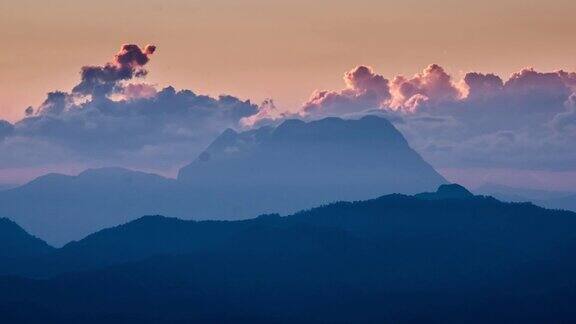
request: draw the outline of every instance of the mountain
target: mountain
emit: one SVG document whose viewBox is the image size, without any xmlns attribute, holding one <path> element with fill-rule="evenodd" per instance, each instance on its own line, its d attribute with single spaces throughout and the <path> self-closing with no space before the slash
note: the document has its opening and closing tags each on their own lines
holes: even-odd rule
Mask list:
<svg viewBox="0 0 576 324">
<path fill-rule="evenodd" d="M 401 134 L 384 118 L 369 116 L 358 120 L 331 118 L 306 123 L 299 120 L 288 120 L 276 127 L 267 127 L 240 133 L 228 129 L 219 137 L 193 162 L 181 170 L 177 180 L 164 178 L 156 175 L 116 168 L 88 170 L 76 176 L 49 174 L 20 187 L 0 192 L 0 216 L 9 216 L 30 232 L 57 246 L 80 239 L 97 230 L 127 222 L 143 215 L 163 214 L 188 219 L 244 219 L 258 214 L 273 213 L 289 214 L 305 208 L 341 200 L 356 200 L 373 198 L 388 193 L 414 193 L 431 190 L 446 181 L 409 146 Z"/>
<path fill-rule="evenodd" d="M 4 319 L 16 322 L 80 322 L 84 323 L 231 322 L 310 322 L 479 323 L 494 322 L 539 323 L 543 322 L 566 323 L 575 321 L 576 262 L 572 256 L 576 245 L 576 213 L 544 209 L 528 203 L 504 203 L 490 197 L 468 195 L 460 186 L 450 185 L 432 194 L 410 196 L 395 194 L 365 201 L 335 203 L 285 216 L 269 215 L 242 221 L 186 221 L 158 216 L 149 216 L 96 233 L 78 242 L 71 243 L 40 260 L 51 269 L 36 279 L 23 277 L 25 270 L 15 276 L 0 276 L 0 308 Z M 30 264 L 38 271 L 49 268 Z"/>
<path fill-rule="evenodd" d="M 434 200 L 457 199 L 468 199 L 474 197 L 474 195 L 464 187 L 460 185 L 456 184 L 444 184 L 439 187 L 436 192 L 430 192 L 422 193 L 415 195 L 417 198 L 429 200 Z"/>
<path fill-rule="evenodd" d="M 53 248 L 43 241 L 29 234 L 14 222 L 6 218 L 0 218 L 0 263 L 4 264 L 4 263 L 26 258 L 38 257 L 47 254 L 53 250 Z"/>
<path fill-rule="evenodd" d="M 173 181 L 156 175 L 116 168 L 90 169 L 76 176 L 49 174 L 20 187 L 0 192 L 0 216 L 9 216 L 29 231 L 55 245 L 60 245 L 74 239 L 79 239 L 97 230 L 128 221 L 148 213 L 167 213 L 174 211 L 168 207 L 178 207 L 172 205 Z"/>
<path fill-rule="evenodd" d="M 177 181 L 202 192 L 211 192 L 220 199 L 233 195 L 229 202 L 239 201 L 261 206 L 259 213 L 279 212 L 285 214 L 316 205 L 341 200 L 355 200 L 372 198 L 389 193 L 402 193 L 411 194 L 434 189 L 446 181 L 410 147 L 399 131 L 386 119 L 374 116 L 367 116 L 357 120 L 330 118 L 309 122 L 298 120 L 288 120 L 276 127 L 266 127 L 242 133 L 228 130 L 218 138 L 194 161 L 180 170 Z M 254 210 L 238 203 L 231 211 L 245 215 L 254 214 Z"/>
<path fill-rule="evenodd" d="M 279 185 L 289 191 L 306 190 L 306 195 L 320 189 L 327 196 L 338 199 L 349 199 L 364 198 L 389 193 L 415 193 L 433 189 L 446 181 L 410 147 L 399 131 L 386 119 L 374 116 L 367 116 L 357 120 L 347 120 L 336 118 L 326 118 L 318 121 L 306 122 L 299 120 L 288 120 L 275 128 L 266 127 L 253 131 L 237 133 L 229 129 L 218 138 L 193 162 L 180 170 L 178 180 L 189 184 L 206 187 L 240 187 L 264 191 L 273 186 Z"/>
</svg>

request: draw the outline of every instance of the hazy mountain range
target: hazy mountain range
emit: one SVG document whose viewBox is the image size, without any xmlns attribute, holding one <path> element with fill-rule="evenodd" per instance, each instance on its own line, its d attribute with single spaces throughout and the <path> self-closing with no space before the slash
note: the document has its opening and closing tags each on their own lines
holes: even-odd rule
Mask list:
<svg viewBox="0 0 576 324">
<path fill-rule="evenodd" d="M 576 211 L 576 193 L 572 192 L 550 191 L 545 190 L 529 189 L 516 188 L 493 184 L 486 184 L 474 190 L 475 193 L 493 196 L 503 201 L 516 202 L 532 202 L 543 207 Z"/>
<path fill-rule="evenodd" d="M 299 120 L 288 120 L 275 127 L 267 127 L 240 133 L 230 130 L 225 131 L 191 164 L 182 168 L 176 180 L 145 173 L 115 168 L 88 170 L 76 176 L 49 174 L 20 187 L 0 192 L 0 215 L 14 220 L 29 231 L 55 245 L 61 245 L 72 240 L 77 240 L 101 228 L 117 225 L 147 214 L 164 214 L 189 219 L 241 219 L 264 213 L 288 214 L 298 210 L 340 200 L 355 200 L 372 198 L 389 193 L 414 193 L 432 190 L 447 181 L 410 148 L 404 137 L 386 119 L 373 116 L 368 116 L 358 120 L 331 118 L 306 123 Z"/>
<path fill-rule="evenodd" d="M 33 237 L 17 238 L 18 244 L 34 243 L 36 252 L 23 254 L 19 261 L 2 267 L 0 279 L 0 308 L 4 321 L 15 322 L 147 323 L 160 322 L 311 322 L 482 323 L 498 321 L 530 323 L 553 322 L 570 322 L 575 319 L 576 281 L 572 275 L 576 269 L 573 252 L 576 247 L 576 213 L 549 210 L 526 203 L 504 203 L 490 197 L 475 196 L 458 185 L 446 185 L 435 192 L 411 196 L 395 194 L 365 201 L 336 203 L 282 217 L 272 214 L 239 221 L 189 221 L 159 216 L 143 217 L 123 225 L 103 230 L 58 249 L 48 250 Z M 7 229 L 21 234 L 23 230 L 11 224 Z"/>
</svg>

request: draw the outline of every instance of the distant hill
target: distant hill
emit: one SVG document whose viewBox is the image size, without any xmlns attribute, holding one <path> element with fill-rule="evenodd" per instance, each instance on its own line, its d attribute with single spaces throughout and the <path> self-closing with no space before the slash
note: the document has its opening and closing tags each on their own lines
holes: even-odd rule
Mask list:
<svg viewBox="0 0 576 324">
<path fill-rule="evenodd" d="M 29 234 L 12 221 L 6 218 L 0 218 L 0 263 L 5 263 L 20 259 L 37 257 L 45 255 L 53 251 L 53 248 L 43 241 Z M 2 265 L 0 265 L 1 270 Z"/>
<path fill-rule="evenodd" d="M 305 208 L 340 200 L 356 200 L 373 198 L 390 193 L 414 193 L 432 190 L 446 181 L 410 147 L 400 133 L 386 119 L 370 116 L 357 120 L 330 118 L 306 123 L 298 120 L 288 120 L 276 127 L 266 127 L 241 133 L 228 130 L 218 138 L 192 163 L 181 170 L 177 180 L 164 178 L 156 175 L 116 168 L 88 170 L 76 176 L 49 174 L 20 187 L 0 192 L 0 216 L 9 216 L 30 232 L 57 246 L 80 239 L 97 230 L 127 222 L 143 215 L 161 214 L 190 219 L 242 219 L 265 213 L 289 214 Z"/>
<path fill-rule="evenodd" d="M 536 203 L 545 207 L 550 208 L 569 210 L 576 212 L 576 194 L 567 195 L 559 197 L 551 198 L 544 200 L 536 201 Z"/>
<path fill-rule="evenodd" d="M 156 175 L 116 168 L 90 169 L 76 176 L 68 176 L 57 174 L 48 174 L 20 187 L 0 192 L 0 216 L 9 216 L 29 231 L 56 245 L 60 245 L 74 239 L 79 239 L 97 230 L 122 223 L 148 213 L 166 213 L 171 211 L 167 206 L 173 206 L 173 191 L 174 181 Z"/>
<path fill-rule="evenodd" d="M 576 213 L 544 209 L 528 203 L 504 203 L 490 197 L 470 195 L 463 187 L 448 184 L 434 193 L 411 196 L 395 194 L 365 201 L 335 203 L 282 217 L 272 214 L 241 221 L 188 221 L 158 216 L 147 216 L 123 225 L 100 231 L 78 242 L 71 243 L 43 257 L 33 258 L 12 276 L 0 276 L 0 309 L 4 317 L 13 321 L 94 322 L 150 323 L 155 322 L 387 322 L 400 323 L 573 322 L 576 318 L 576 280 L 573 275 L 576 265 L 573 255 L 576 245 Z M 30 279 L 21 276 L 30 276 L 48 279 Z"/>
<path fill-rule="evenodd" d="M 531 189 L 524 189 L 516 188 L 493 184 L 486 184 L 473 191 L 479 194 L 489 195 L 504 201 L 517 202 L 532 202 L 538 205 L 549 208 L 569 210 L 576 212 L 576 193 L 556 191 L 551 191 Z"/>
<path fill-rule="evenodd" d="M 421 199 L 430 200 L 435 200 L 458 199 L 469 199 L 474 197 L 474 195 L 464 187 L 457 184 L 446 184 L 438 187 L 438 189 L 434 192 L 429 192 L 421 193 L 414 196 Z"/>
</svg>

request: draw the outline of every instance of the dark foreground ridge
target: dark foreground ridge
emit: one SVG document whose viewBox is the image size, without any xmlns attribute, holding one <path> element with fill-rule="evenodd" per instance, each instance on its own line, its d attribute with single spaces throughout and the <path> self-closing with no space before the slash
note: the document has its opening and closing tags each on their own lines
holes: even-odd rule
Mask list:
<svg viewBox="0 0 576 324">
<path fill-rule="evenodd" d="M 99 322 L 144 323 L 171 322 L 267 322 L 485 323 L 489 322 L 548 323 L 575 322 L 576 262 L 573 256 L 576 246 L 576 213 L 545 209 L 526 203 L 504 203 L 490 197 L 474 196 L 458 185 L 443 186 L 437 192 L 413 196 L 394 194 L 367 201 L 340 202 L 304 211 L 285 217 L 272 214 L 241 221 L 187 221 L 159 216 L 147 216 L 123 225 L 103 230 L 44 255 L 32 256 L 3 272 L 10 275 L 0 277 L 0 313 L 6 322 L 81 323 Z"/>
</svg>

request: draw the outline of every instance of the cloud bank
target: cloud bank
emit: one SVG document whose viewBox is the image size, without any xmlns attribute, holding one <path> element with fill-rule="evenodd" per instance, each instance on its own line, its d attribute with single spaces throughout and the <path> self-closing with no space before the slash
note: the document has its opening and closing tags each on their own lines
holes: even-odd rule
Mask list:
<svg viewBox="0 0 576 324">
<path fill-rule="evenodd" d="M 226 95 L 215 98 L 197 94 L 188 90 L 177 90 L 171 87 L 158 90 L 153 86 L 145 83 L 132 81 L 145 76 L 147 72 L 144 68 L 157 47 L 149 45 L 142 49 L 136 45 L 123 45 L 112 61 L 101 66 L 86 66 L 81 69 L 81 80 L 70 92 L 56 91 L 49 93 L 43 103 L 37 107 L 26 108 L 26 117 L 12 125 L 5 121 L 0 121 L 0 171 L 8 172 L 13 168 L 34 168 L 62 164 L 78 164 L 88 166 L 121 166 L 151 170 L 164 170 L 173 169 L 189 162 L 222 131 L 229 127 L 240 127 L 240 119 L 257 114 L 259 108 L 250 102 Z"/>
<path fill-rule="evenodd" d="M 82 67 L 79 83 L 68 91 L 52 91 L 41 105 L 25 109 L 26 117 L 14 124 L 0 120 L 0 179 L 3 172 L 61 165 L 68 167 L 121 166 L 159 172 L 174 170 L 192 160 L 225 128 L 248 128 L 278 122 L 288 118 L 314 119 L 329 116 L 354 117 L 370 113 L 386 116 L 402 131 L 412 146 L 438 169 L 488 169 L 492 168 L 554 171 L 576 171 L 576 74 L 564 71 L 540 72 L 530 68 L 521 70 L 504 79 L 493 73 L 469 72 L 460 80 L 456 80 L 439 65 L 433 64 L 411 76 L 395 76 L 389 79 L 367 66 L 359 66 L 343 74 L 343 89 L 314 91 L 297 112 L 279 109 L 270 98 L 258 106 L 249 101 L 226 95 L 215 98 L 169 87 L 161 89 L 141 81 L 148 73 L 145 68 L 156 52 L 156 46 L 123 45 L 118 53 L 104 65 Z"/>
<path fill-rule="evenodd" d="M 438 168 L 474 167 L 552 170 L 576 170 L 576 73 L 563 71 L 549 72 L 539 72 L 530 68 L 514 73 L 505 81 L 495 74 L 475 72 L 467 73 L 462 80 L 455 80 L 439 65 L 433 64 L 411 77 L 397 76 L 390 81 L 367 66 L 359 66 L 344 74 L 345 88 L 341 90 L 316 90 L 299 111 L 299 115 L 308 118 L 318 118 L 324 116 L 345 116 L 373 113 L 381 114 L 391 119 L 403 132 L 413 146 Z"/>
</svg>

